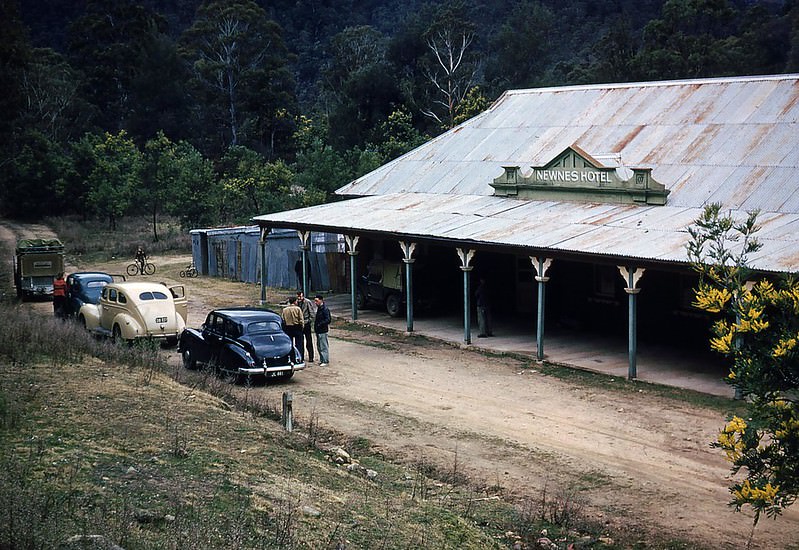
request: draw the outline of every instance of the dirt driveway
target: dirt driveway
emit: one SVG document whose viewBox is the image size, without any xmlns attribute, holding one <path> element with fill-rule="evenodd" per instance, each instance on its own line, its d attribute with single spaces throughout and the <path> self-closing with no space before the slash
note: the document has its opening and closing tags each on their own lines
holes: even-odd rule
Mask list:
<svg viewBox="0 0 799 550">
<path fill-rule="evenodd" d="M 310 418 L 339 433 L 368 439 L 376 449 L 399 461 L 432 463 L 445 471 L 467 475 L 476 482 L 538 507 L 545 489 L 548 498 L 575 505 L 597 520 L 641 533 L 641 541 L 651 532 L 691 540 L 711 548 L 743 548 L 751 527 L 750 515 L 734 513 L 728 506 L 728 465 L 710 444 L 725 420 L 720 413 L 656 395 L 644 387 L 637 391 L 559 380 L 515 359 L 485 355 L 435 342 L 348 328 L 342 320 L 331 330 L 331 366 L 313 366 L 287 383 L 241 391 L 259 392 L 259 398 L 278 404 L 284 391 L 293 391 L 295 415 L 306 424 Z M 189 325 L 198 326 L 212 307 L 255 303 L 260 295 L 260 287 L 216 279 L 179 279 L 176 273 L 190 261 L 190 257 L 153 258 L 160 271 L 150 279 L 185 283 L 190 301 Z M 754 539 L 753 548 L 799 548 L 799 510 L 796 506 L 777 521 L 762 518 Z M 119 273 L 126 261 L 106 264 L 71 266 L 75 269 L 96 269 Z M 0 225 L 0 238 L 7 239 L 19 228 Z M 176 351 L 170 350 L 170 361 L 179 362 Z"/>
</svg>

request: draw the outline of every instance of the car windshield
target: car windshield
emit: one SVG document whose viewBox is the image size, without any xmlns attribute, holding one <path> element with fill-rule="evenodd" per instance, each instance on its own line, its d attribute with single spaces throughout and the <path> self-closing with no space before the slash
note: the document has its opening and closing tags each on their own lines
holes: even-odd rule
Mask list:
<svg viewBox="0 0 799 550">
<path fill-rule="evenodd" d="M 268 320 L 270 321 L 262 321 L 252 322 L 248 324 L 246 330 L 247 334 L 268 333 L 272 333 L 281 331 L 281 326 L 280 322 L 276 321 Z"/>
<path fill-rule="evenodd" d="M 139 298 L 144 301 L 149 300 L 166 300 L 168 296 L 164 293 L 159 291 L 154 291 L 150 292 L 144 292 L 140 293 Z"/>
</svg>

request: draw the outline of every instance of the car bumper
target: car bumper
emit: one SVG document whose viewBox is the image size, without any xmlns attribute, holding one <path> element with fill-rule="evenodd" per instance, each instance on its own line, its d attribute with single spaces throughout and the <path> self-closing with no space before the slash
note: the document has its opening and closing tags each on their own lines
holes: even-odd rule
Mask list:
<svg viewBox="0 0 799 550">
<path fill-rule="evenodd" d="M 270 366 L 268 367 L 258 366 L 243 368 L 239 368 L 239 374 L 250 377 L 255 376 L 263 376 L 267 378 L 285 376 L 292 373 L 306 369 L 306 364 L 304 363 L 293 364 L 278 366 Z"/>
</svg>

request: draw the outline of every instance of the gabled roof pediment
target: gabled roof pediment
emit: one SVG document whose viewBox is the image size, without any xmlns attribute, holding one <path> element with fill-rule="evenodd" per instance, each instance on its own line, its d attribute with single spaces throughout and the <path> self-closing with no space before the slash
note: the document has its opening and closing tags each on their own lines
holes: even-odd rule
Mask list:
<svg viewBox="0 0 799 550">
<path fill-rule="evenodd" d="M 503 174 L 493 180 L 494 196 L 507 196 L 533 200 L 564 200 L 597 203 L 607 203 L 664 205 L 669 192 L 664 186 L 652 179 L 651 168 L 609 167 L 573 144 L 542 166 L 533 166 L 528 174 L 523 174 L 520 166 L 505 166 Z"/>
</svg>

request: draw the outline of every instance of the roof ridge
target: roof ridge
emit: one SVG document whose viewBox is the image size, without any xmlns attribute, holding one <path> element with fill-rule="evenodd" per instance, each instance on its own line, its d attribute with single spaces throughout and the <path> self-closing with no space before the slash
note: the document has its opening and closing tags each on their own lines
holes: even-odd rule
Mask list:
<svg viewBox="0 0 799 550">
<path fill-rule="evenodd" d="M 688 79 L 615 83 L 582 84 L 567 86 L 552 86 L 546 87 L 508 90 L 502 95 L 510 95 L 559 91 L 569 91 L 611 89 L 622 89 L 652 87 L 660 87 L 715 84 L 766 81 L 793 80 L 799 80 L 799 73 L 786 73 L 784 74 L 720 77 L 712 77 Z"/>
</svg>

